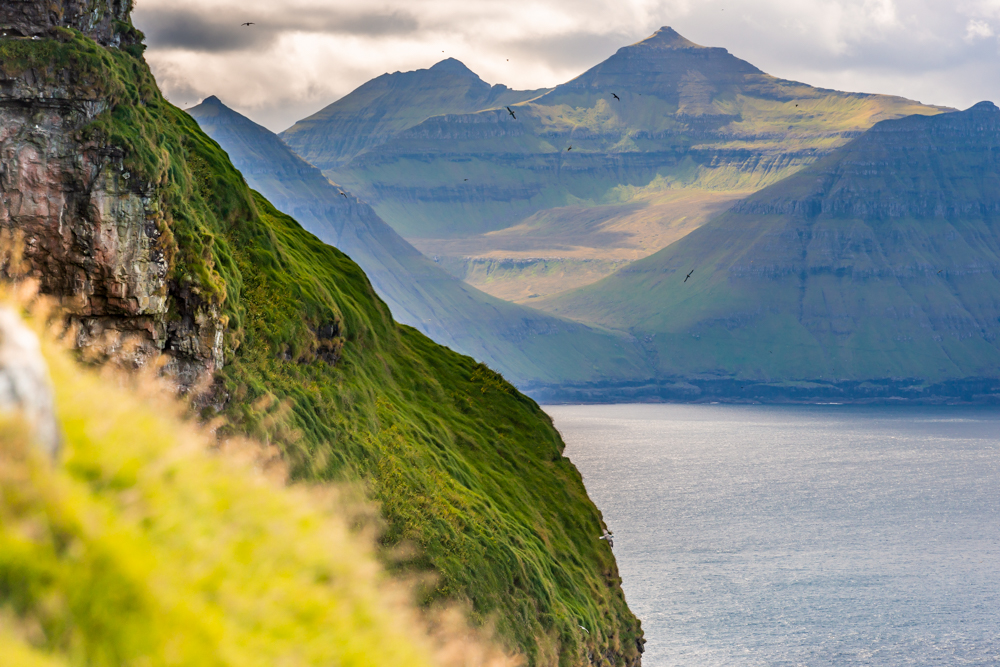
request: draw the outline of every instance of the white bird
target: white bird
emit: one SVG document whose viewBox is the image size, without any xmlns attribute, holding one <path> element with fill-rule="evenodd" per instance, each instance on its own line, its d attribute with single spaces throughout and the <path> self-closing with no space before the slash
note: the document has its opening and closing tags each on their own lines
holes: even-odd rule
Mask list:
<svg viewBox="0 0 1000 667">
<path fill-rule="evenodd" d="M 607 540 L 609 547 L 613 548 L 613 532 L 605 530 L 604 535 L 598 539 L 603 540 Z"/>
<path fill-rule="evenodd" d="M 582 625 L 578 626 L 588 634 L 590 634 L 588 630 L 584 627 Z"/>
</svg>

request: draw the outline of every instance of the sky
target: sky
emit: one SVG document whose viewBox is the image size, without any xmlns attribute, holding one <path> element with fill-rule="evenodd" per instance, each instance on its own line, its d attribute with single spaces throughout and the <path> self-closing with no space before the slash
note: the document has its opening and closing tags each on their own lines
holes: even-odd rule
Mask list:
<svg viewBox="0 0 1000 667">
<path fill-rule="evenodd" d="M 569 80 L 613 54 L 619 48 L 643 39 L 662 26 L 670 26 L 695 43 L 724 48 L 772 75 L 844 91 L 897 94 L 928 103 L 964 108 L 982 100 L 1000 100 L 1000 0 L 520 0 L 280 0 L 138 0 L 133 22 L 147 34 L 147 57 L 167 98 L 185 108 L 211 95 L 274 131 L 284 130 L 382 73 L 426 68 L 447 57 L 458 58 L 488 82 L 523 89 L 550 87 Z"/>
</svg>

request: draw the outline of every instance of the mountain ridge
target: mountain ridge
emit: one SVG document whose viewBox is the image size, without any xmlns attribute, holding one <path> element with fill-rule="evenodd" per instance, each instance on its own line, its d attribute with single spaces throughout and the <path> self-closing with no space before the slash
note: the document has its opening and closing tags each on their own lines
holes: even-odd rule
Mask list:
<svg viewBox="0 0 1000 667">
<path fill-rule="evenodd" d="M 859 138 L 797 174 L 747 198 L 680 241 L 598 283 L 554 299 L 552 311 L 605 326 L 623 328 L 646 341 L 647 350 L 658 358 L 657 375 L 681 382 L 726 385 L 713 394 L 749 401 L 756 396 L 813 396 L 943 400 L 955 396 L 985 400 L 1000 390 L 1000 219 L 1000 108 L 983 102 L 965 111 L 937 116 L 915 116 L 881 122 Z"/>
<path fill-rule="evenodd" d="M 501 84 L 491 86 L 457 59 L 447 58 L 426 69 L 407 72 L 386 73 L 367 82 L 351 93 L 309 117 L 301 120 L 280 134 L 282 140 L 292 146 L 309 162 L 324 170 L 337 168 L 356 156 L 380 145 L 396 134 L 407 130 L 430 117 L 450 113 L 462 113 L 518 103 L 541 94 L 544 90 L 514 91 Z M 332 153 L 317 150 L 320 146 L 334 147 Z"/>
<path fill-rule="evenodd" d="M 221 100 L 209 98 L 202 105 L 186 111 L 222 146 L 253 187 L 323 241 L 341 249 L 359 263 L 398 321 L 413 326 L 444 345 L 487 363 L 524 388 L 566 377 L 597 380 L 628 377 L 643 367 L 641 356 L 627 339 L 496 299 L 459 281 L 416 250 L 379 218 L 373 209 L 346 190 L 329 182 L 322 173 L 289 150 L 277 136 L 222 104 Z"/>
<path fill-rule="evenodd" d="M 648 39 L 628 46 L 575 78 L 539 96 L 510 105 L 517 118 L 500 109 L 442 113 L 402 130 L 338 167 L 325 168 L 325 173 L 370 203 L 384 220 L 426 254 L 446 257 L 448 266 L 460 266 L 470 259 L 486 261 L 556 258 L 570 262 L 586 259 L 613 263 L 647 256 L 658 250 L 653 239 L 673 240 L 705 221 L 725 201 L 734 202 L 803 168 L 882 120 L 918 113 L 937 114 L 947 110 L 891 96 L 832 91 L 773 77 L 721 48 L 697 46 L 666 27 Z M 617 235 L 613 244 L 574 244 L 567 216 L 556 215 L 557 228 L 547 224 L 545 212 L 587 210 L 587 231 L 597 227 Z M 315 164 L 323 164 L 325 147 L 287 134 L 284 140 Z M 534 233 L 504 235 L 524 224 Z M 562 288 L 580 286 L 569 281 Z"/>
</svg>

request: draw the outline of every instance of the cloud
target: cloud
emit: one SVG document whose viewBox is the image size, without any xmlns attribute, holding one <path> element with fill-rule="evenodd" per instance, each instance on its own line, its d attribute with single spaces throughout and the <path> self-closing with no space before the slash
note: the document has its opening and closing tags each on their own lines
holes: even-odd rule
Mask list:
<svg viewBox="0 0 1000 667">
<path fill-rule="evenodd" d="M 213 53 L 265 48 L 273 48 L 279 37 L 287 33 L 310 33 L 332 35 L 359 35 L 371 37 L 396 36 L 414 32 L 420 27 L 415 16 L 401 9 L 382 11 L 349 11 L 336 8 L 281 6 L 251 10 L 222 6 L 210 13 L 191 7 L 178 6 L 160 7 L 148 2 L 135 11 L 135 22 L 144 27 L 149 47 L 156 49 L 180 49 Z M 242 26 L 247 22 L 253 22 L 253 26 Z"/>
<path fill-rule="evenodd" d="M 771 74 L 820 86 L 854 91 L 896 94 L 950 106 L 967 107 L 1000 87 L 1000 61 L 994 27 L 1000 19 L 1000 0 L 720 0 L 531 0 L 519 3 L 494 0 L 292 0 L 140 0 L 134 21 L 148 36 L 148 57 L 169 99 L 185 105 L 213 93 L 270 128 L 280 130 L 384 72 L 426 68 L 447 57 L 458 58 L 487 81 L 522 89 L 550 87 L 575 77 L 624 46 L 643 38 L 668 24 L 693 41 L 708 46 L 720 46 Z M 245 20 L 258 23 L 250 29 L 238 27 Z"/>
<path fill-rule="evenodd" d="M 992 37 L 994 32 L 990 24 L 985 21 L 972 19 L 968 22 L 965 40 L 971 42 L 980 39 Z"/>
</svg>

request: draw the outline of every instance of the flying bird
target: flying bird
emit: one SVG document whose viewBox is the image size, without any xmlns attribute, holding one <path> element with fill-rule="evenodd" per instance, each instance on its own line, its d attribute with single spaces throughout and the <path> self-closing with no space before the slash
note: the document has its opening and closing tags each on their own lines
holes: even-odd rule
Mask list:
<svg viewBox="0 0 1000 667">
<path fill-rule="evenodd" d="M 567 151 L 572 151 L 573 149 L 573 147 L 571 146 L 567 148 Z"/>
<path fill-rule="evenodd" d="M 580 625 L 579 627 L 583 630 L 588 634 L 590 634 L 589 632 L 584 626 Z"/>
<path fill-rule="evenodd" d="M 603 536 L 598 539 L 601 540 L 607 540 L 609 547 L 613 549 L 613 532 L 605 530 Z"/>
<path fill-rule="evenodd" d="M 617 100 L 620 101 L 620 99 L 616 94 L 612 93 L 613 97 Z"/>
<path fill-rule="evenodd" d="M 939 273 L 937 274 L 941 274 L 943 271 L 943 270 L 941 270 L 937 272 Z"/>
<path fill-rule="evenodd" d="M 340 195 L 346 198 L 347 198 L 347 196 L 344 192 L 340 192 Z"/>
<path fill-rule="evenodd" d="M 693 275 L 694 271 L 693 269 L 686 277 L 684 281 L 686 283 L 691 276 Z"/>
<path fill-rule="evenodd" d="M 516 116 L 514 112 L 511 110 L 509 106 L 506 108 L 510 115 L 516 120 Z"/>
<path fill-rule="evenodd" d="M 255 23 L 251 22 L 246 22 L 242 24 L 241 27 L 247 27 L 251 26 L 256 25 Z"/>
</svg>

